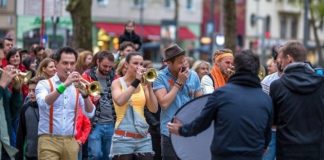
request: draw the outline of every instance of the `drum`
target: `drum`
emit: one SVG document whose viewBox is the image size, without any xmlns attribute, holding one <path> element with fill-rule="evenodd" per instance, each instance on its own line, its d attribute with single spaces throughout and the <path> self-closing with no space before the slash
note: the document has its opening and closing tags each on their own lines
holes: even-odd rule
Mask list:
<svg viewBox="0 0 324 160">
<path fill-rule="evenodd" d="M 196 136 L 188 137 L 182 137 L 177 135 L 171 134 L 171 141 L 174 149 L 178 157 L 179 158 L 183 160 L 206 160 L 211 159 L 211 154 L 210 147 L 212 142 L 214 130 L 213 123 L 211 123 L 210 127 Z M 176 112 L 175 117 L 181 121 L 184 124 L 192 122 L 195 118 L 199 116 L 207 101 L 210 96 L 210 94 L 196 98 L 188 102 L 181 108 Z"/>
</svg>

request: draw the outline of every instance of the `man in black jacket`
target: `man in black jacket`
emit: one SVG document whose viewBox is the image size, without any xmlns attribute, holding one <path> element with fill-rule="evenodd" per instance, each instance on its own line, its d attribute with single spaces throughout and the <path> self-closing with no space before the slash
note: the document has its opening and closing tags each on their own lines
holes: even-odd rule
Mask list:
<svg viewBox="0 0 324 160">
<path fill-rule="evenodd" d="M 270 97 L 265 94 L 261 89 L 260 80 L 258 77 L 258 72 L 260 64 L 258 56 L 253 54 L 250 50 L 246 50 L 234 57 L 234 62 L 236 73 L 231 77 L 226 85 L 218 89 L 212 94 L 203 110 L 202 109 L 201 115 L 189 124 L 182 125 L 177 119 L 174 123 L 169 123 L 168 126 L 170 132 L 186 137 L 196 135 L 208 128 L 213 120 L 214 122 L 214 135 L 211 147 L 212 159 L 223 160 L 258 160 L 262 159 L 262 155 L 267 147 L 271 136 L 271 125 L 272 103 Z"/>
<path fill-rule="evenodd" d="M 277 126 L 277 159 L 280 160 L 315 160 L 324 159 L 324 82 L 324 78 L 316 74 L 312 68 L 308 63 L 305 63 L 307 51 L 301 43 L 294 41 L 286 43 L 282 48 L 280 48 L 277 61 L 284 70 L 282 77 L 280 79 L 273 82 L 270 87 L 270 95 L 272 98 L 274 105 L 274 122 Z"/>
</svg>

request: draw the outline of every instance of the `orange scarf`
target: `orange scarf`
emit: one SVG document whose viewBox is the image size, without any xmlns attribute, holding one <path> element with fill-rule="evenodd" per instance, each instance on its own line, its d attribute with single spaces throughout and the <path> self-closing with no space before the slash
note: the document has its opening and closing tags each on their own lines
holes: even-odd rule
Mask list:
<svg viewBox="0 0 324 160">
<path fill-rule="evenodd" d="M 211 69 L 210 74 L 214 82 L 214 89 L 221 87 L 225 85 L 228 79 L 225 79 L 220 69 L 217 65 L 213 65 L 215 66 Z"/>
</svg>

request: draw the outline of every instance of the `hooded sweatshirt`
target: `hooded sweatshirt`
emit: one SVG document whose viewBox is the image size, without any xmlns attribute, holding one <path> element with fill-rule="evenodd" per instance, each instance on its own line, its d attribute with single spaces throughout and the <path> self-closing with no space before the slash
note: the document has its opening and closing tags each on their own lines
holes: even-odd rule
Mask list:
<svg viewBox="0 0 324 160">
<path fill-rule="evenodd" d="M 274 105 L 274 122 L 277 126 L 277 158 L 282 159 L 305 159 L 312 160 L 324 158 L 324 105 L 324 78 L 316 74 L 309 64 L 300 62 L 298 63 L 293 63 L 288 65 L 284 71 L 284 73 L 280 79 L 273 82 L 270 87 L 270 95 L 272 98 Z"/>
</svg>

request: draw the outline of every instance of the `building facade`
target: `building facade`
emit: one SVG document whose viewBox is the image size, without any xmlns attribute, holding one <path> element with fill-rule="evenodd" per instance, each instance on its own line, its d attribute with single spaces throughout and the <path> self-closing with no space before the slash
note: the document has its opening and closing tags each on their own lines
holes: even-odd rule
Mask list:
<svg viewBox="0 0 324 160">
<path fill-rule="evenodd" d="M 16 5 L 15 0 L 0 0 L 0 37 L 6 37 L 15 38 L 16 32 Z"/>
<path fill-rule="evenodd" d="M 141 36 L 144 43 L 145 58 L 155 61 L 160 60 L 160 55 L 156 54 L 160 52 L 161 28 L 161 24 L 166 21 L 172 21 L 175 14 L 175 7 L 174 0 L 143 0 L 143 6 L 140 0 L 92 0 L 92 7 L 93 35 L 93 41 L 94 51 L 103 50 L 103 49 L 115 51 L 118 47 L 118 36 L 124 33 L 124 26 L 127 21 L 132 20 L 136 22 L 136 32 Z M 56 24 L 56 34 L 55 39 L 57 42 L 56 46 L 68 44 L 71 36 L 72 24 L 69 13 L 65 10 L 68 0 L 45 0 L 45 23 L 46 29 L 43 39 L 46 43 L 47 47 L 54 48 L 51 44 L 51 39 L 53 39 L 54 27 Z M 17 33 L 18 46 L 23 47 L 27 47 L 34 43 L 39 42 L 41 25 L 41 11 L 42 6 L 39 0 L 17 0 L 17 4 L 18 34 Z M 200 35 L 200 25 L 202 17 L 202 1 L 188 0 L 179 0 L 178 21 L 178 41 L 189 50 L 198 46 L 198 39 Z"/>
<path fill-rule="evenodd" d="M 145 59 L 150 59 L 154 61 L 159 61 L 162 56 L 157 53 L 160 53 L 161 31 L 163 28 L 164 22 L 169 22 L 173 20 L 175 15 L 175 0 L 130 0 L 122 0 L 118 1 L 108 0 L 94 0 L 92 6 L 92 14 L 94 26 L 97 33 L 96 36 L 97 43 L 93 45 L 99 48 L 104 48 L 117 49 L 117 37 L 123 33 L 125 23 L 130 20 L 135 21 L 136 25 L 135 30 L 142 38 L 142 40 L 145 44 L 143 46 Z M 188 0 L 179 0 L 178 17 L 178 29 L 177 42 L 181 43 L 184 46 L 186 50 L 190 50 L 198 46 L 198 40 L 201 32 L 200 27 L 202 16 L 202 1 Z M 103 33 L 106 33 L 103 37 Z"/>
<path fill-rule="evenodd" d="M 247 0 L 246 11 L 246 31 L 245 42 L 244 44 L 245 48 L 250 48 L 261 55 L 264 54 L 265 58 L 269 57 L 271 53 L 271 46 L 283 44 L 289 40 L 297 40 L 303 43 L 305 22 L 304 17 L 304 8 L 303 4 L 296 0 Z M 309 25 L 308 35 L 309 34 L 307 45 L 309 52 L 308 59 L 313 63 L 317 63 L 317 56 L 314 51 L 315 43 L 313 31 Z M 324 32 L 323 27 L 318 29 L 319 36 L 321 43 L 324 39 Z"/>
</svg>

